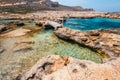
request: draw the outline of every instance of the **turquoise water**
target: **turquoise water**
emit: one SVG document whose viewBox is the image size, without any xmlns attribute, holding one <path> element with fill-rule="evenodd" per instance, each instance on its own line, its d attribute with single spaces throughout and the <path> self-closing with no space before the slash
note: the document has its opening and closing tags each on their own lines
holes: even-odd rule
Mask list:
<svg viewBox="0 0 120 80">
<path fill-rule="evenodd" d="M 63 25 L 72 29 L 81 30 L 85 31 L 86 30 L 92 30 L 103 29 L 116 28 L 120 28 L 120 20 L 118 19 L 103 18 L 87 18 L 83 19 L 79 18 L 72 18 L 65 20 L 63 24 Z"/>
</svg>

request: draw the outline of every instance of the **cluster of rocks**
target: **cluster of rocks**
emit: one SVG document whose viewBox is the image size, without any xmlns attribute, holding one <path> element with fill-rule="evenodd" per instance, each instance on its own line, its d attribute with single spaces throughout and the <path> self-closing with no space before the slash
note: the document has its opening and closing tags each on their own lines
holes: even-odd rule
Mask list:
<svg viewBox="0 0 120 80">
<path fill-rule="evenodd" d="M 96 50 L 100 53 L 104 53 L 109 55 L 111 57 L 119 57 L 120 55 L 120 33 L 119 35 L 120 30 L 112 30 L 114 31 L 110 30 L 96 30 L 83 32 L 75 30 L 72 30 L 68 28 L 60 28 L 55 31 L 54 32 L 57 36 L 61 38 L 66 39 L 72 40 L 80 44 L 87 46 Z"/>
</svg>

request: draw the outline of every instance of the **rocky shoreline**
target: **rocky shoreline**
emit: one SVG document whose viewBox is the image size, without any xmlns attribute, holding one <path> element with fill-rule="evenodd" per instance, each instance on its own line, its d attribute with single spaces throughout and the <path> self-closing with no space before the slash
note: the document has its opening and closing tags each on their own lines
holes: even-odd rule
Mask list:
<svg viewBox="0 0 120 80">
<path fill-rule="evenodd" d="M 98 53 L 103 54 L 107 54 L 110 58 L 119 57 L 120 55 L 120 35 L 119 30 L 120 32 L 119 28 L 118 30 L 96 30 L 83 32 L 75 30 L 72 30 L 68 28 L 57 28 L 59 29 L 53 32 L 59 37 L 63 39 L 70 40 L 74 41 L 80 44 L 91 48 L 96 50 Z"/>
<path fill-rule="evenodd" d="M 4 13 L 0 13 L 0 19 L 27 19 L 40 20 L 45 21 L 43 20 L 48 20 L 57 21 L 68 18 L 88 18 L 99 17 L 112 18 L 116 19 L 120 19 L 120 13 L 116 13 L 102 12 L 88 11 L 84 12 L 86 11 L 42 11 L 40 12 L 29 13 L 23 14 L 18 14 L 6 13 L 8 12 Z"/>
<path fill-rule="evenodd" d="M 64 57 L 56 55 L 50 56 L 43 58 L 35 64 L 32 68 L 16 78 L 16 80 L 80 80 L 78 79 L 87 80 L 119 80 L 120 78 L 120 64 L 119 66 L 120 60 L 120 29 L 99 30 L 95 30 L 83 32 L 75 30 L 72 30 L 68 28 L 63 27 L 59 27 L 54 30 L 54 34 L 60 38 L 68 40 L 71 40 L 78 43 L 79 44 L 86 46 L 93 49 L 97 52 L 101 54 L 106 54 L 103 61 L 105 63 L 101 64 L 98 64 L 91 61 L 84 60 L 80 60 L 69 57 Z M 65 19 L 70 18 L 85 18 L 102 17 L 109 18 L 120 19 L 120 13 L 116 13 L 96 12 L 88 12 L 68 11 L 44 11 L 42 12 L 31 13 L 23 14 L 16 14 L 4 13 L 0 13 L 0 19 L 18 19 L 25 20 L 23 19 L 30 20 L 34 20 L 36 25 L 40 27 L 45 26 L 46 22 L 50 21 L 54 21 L 58 23 L 62 23 Z M 10 31 L 7 32 L 5 31 L 10 29 L 10 26 L 8 29 L 7 25 L 1 25 L 0 30 L 0 38 L 7 37 L 16 37 L 25 35 L 28 33 L 33 31 L 34 30 L 33 28 L 29 29 L 29 28 L 24 29 L 20 28 Z M 4 48 L 3 50 L 0 46 L 0 53 L 4 52 Z M 22 25 L 25 23 L 20 23 L 19 21 L 20 24 L 18 25 Z M 15 23 L 17 25 L 18 23 L 19 22 Z M 65 74 L 60 74 L 63 73 Z"/>
</svg>

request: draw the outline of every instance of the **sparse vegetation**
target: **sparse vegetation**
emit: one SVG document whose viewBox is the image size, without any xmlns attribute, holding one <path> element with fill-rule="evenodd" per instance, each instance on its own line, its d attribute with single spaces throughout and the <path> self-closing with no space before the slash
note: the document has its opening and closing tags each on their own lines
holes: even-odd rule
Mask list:
<svg viewBox="0 0 120 80">
<path fill-rule="evenodd" d="M 41 0 L 14 0 L 15 1 L 11 0 L 5 0 L 1 2 L 4 2 L 6 4 L 12 4 L 9 6 L 5 5 L 7 6 L 0 6 L 0 13 L 3 12 L 18 13 L 27 13 L 36 11 L 47 10 L 61 10 L 76 11 L 88 11 L 93 9 L 85 9 L 79 6 L 75 7 L 66 6 L 62 5 L 57 2 L 53 2 L 50 0 L 42 0 L 40 1 L 42 2 L 38 2 Z M 22 3 L 20 2 L 24 2 L 24 4 L 20 4 L 16 5 L 16 3 Z"/>
<path fill-rule="evenodd" d="M 42 6 L 36 6 L 38 5 L 35 6 L 31 5 L 33 6 L 29 5 L 20 5 L 16 6 L 12 6 L 0 7 L 0 12 L 4 12 L 17 13 L 27 13 L 35 11 L 47 10 L 51 10 L 49 8 Z"/>
</svg>

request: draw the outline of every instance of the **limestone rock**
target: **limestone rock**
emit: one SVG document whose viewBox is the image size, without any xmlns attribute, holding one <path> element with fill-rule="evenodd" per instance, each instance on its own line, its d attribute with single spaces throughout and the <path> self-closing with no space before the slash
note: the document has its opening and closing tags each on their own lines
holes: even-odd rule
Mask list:
<svg viewBox="0 0 120 80">
<path fill-rule="evenodd" d="M 97 51 L 99 52 L 97 53 L 103 53 L 101 54 L 105 53 L 109 55 L 111 57 L 119 57 L 120 55 L 120 42 L 119 44 L 120 40 L 120 37 L 119 32 L 120 30 L 98 30 L 84 32 L 68 29 L 70 28 L 58 28 L 58 30 L 54 31 L 54 32 L 57 36 L 61 38 L 66 39 L 72 40 L 80 44 L 84 45 L 88 47 L 90 47 L 96 50 Z"/>
<path fill-rule="evenodd" d="M 45 29 L 49 29 L 52 28 L 56 30 L 59 28 L 62 28 L 63 27 L 62 24 L 56 23 L 58 22 L 51 21 L 47 21 L 44 26 Z"/>
<path fill-rule="evenodd" d="M 21 29 L 17 29 L 4 34 L 0 35 L 0 36 L 5 37 L 15 37 L 24 35 L 32 30 L 27 29 L 24 29 L 20 28 Z"/>
<path fill-rule="evenodd" d="M 16 79 L 19 80 L 119 80 L 120 78 L 120 58 L 114 59 L 106 63 L 102 64 L 97 64 L 91 61 L 75 59 L 71 57 L 66 57 L 54 55 L 50 56 L 48 56 L 43 58 L 36 63 L 31 69 L 27 71 L 22 75 L 17 77 Z"/>
</svg>

